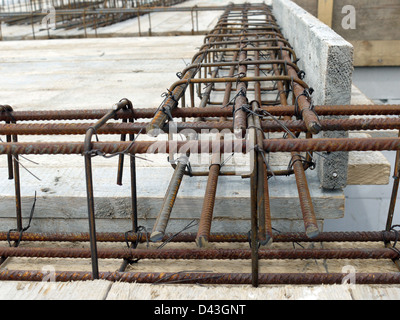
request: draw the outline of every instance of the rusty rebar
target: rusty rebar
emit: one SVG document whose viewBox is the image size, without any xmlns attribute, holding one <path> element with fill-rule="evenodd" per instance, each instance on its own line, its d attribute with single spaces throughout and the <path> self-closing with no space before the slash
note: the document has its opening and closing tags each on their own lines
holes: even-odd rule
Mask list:
<svg viewBox="0 0 400 320">
<path fill-rule="evenodd" d="M 165 233 L 166 228 L 177 196 L 184 174 L 188 162 L 188 158 L 183 156 L 179 159 L 177 159 L 177 164 L 172 177 L 164 198 L 162 206 L 158 215 L 151 234 L 149 239 L 154 242 L 161 241 Z"/>
<path fill-rule="evenodd" d="M 199 226 L 198 231 L 196 238 L 196 243 L 198 247 L 206 247 L 209 241 L 214 208 L 219 174 L 221 165 L 220 164 L 220 154 L 215 154 L 212 158 L 212 162 L 209 168 L 209 172 L 206 189 L 204 197 L 203 205 L 199 222 Z"/>
<path fill-rule="evenodd" d="M 400 138 L 391 138 L 381 137 L 379 138 L 339 138 L 329 139 L 325 138 L 305 139 L 272 139 L 264 140 L 262 148 L 267 152 L 291 152 L 324 151 L 328 152 L 343 151 L 369 151 L 400 150 Z M 149 154 L 168 153 L 170 148 L 174 148 L 178 153 L 185 153 L 189 150 L 193 153 L 229 152 L 230 154 L 234 149 L 236 153 L 239 145 L 242 153 L 245 153 L 251 149 L 251 145 L 245 140 L 238 139 L 230 145 L 225 141 L 178 141 L 171 144 L 167 141 L 135 141 L 134 143 L 117 141 L 113 142 L 92 142 L 92 149 L 101 154 L 115 154 L 121 152 L 128 154 Z M 16 143 L 0 143 L 0 154 L 19 154 L 25 155 L 34 154 L 38 155 L 43 154 L 73 154 L 80 155 L 84 153 L 84 145 L 80 142 L 34 142 L 30 143 L 26 142 L 20 142 Z"/>
<path fill-rule="evenodd" d="M 226 260 L 247 260 L 252 259 L 252 250 L 246 249 L 164 249 L 160 250 L 154 249 L 110 249 L 98 248 L 97 253 L 99 259 L 152 259 L 156 260 L 160 259 L 183 260 L 213 260 L 217 259 Z M 269 260 L 277 259 L 282 260 L 289 259 L 293 260 L 300 259 L 372 259 L 376 260 L 381 259 L 399 259 L 399 253 L 391 248 L 369 249 L 341 249 L 258 249 L 258 259 Z M 92 257 L 91 249 L 71 248 L 52 248 L 30 247 L 0 247 L 0 256 L 5 257 L 28 257 L 51 258 L 71 258 L 88 259 Z"/>
<path fill-rule="evenodd" d="M 1 112 L 0 107 L 0 121 L 35 121 L 58 120 L 84 120 L 99 119 L 107 113 L 107 110 L 102 109 L 86 110 L 62 110 L 58 111 L 50 110 L 24 111 Z M 315 105 L 314 110 L 319 116 L 337 115 L 335 116 L 346 115 L 400 115 L 400 105 L 347 105 L 327 106 Z M 188 108 L 184 109 L 180 108 L 174 109 L 171 113 L 175 118 L 186 117 L 226 117 L 232 115 L 232 107 L 227 105 L 224 109 L 222 104 L 221 106 L 209 106 L 206 108 Z M 272 106 L 267 106 L 263 105 L 262 109 L 275 116 L 295 116 L 295 107 L 292 105 L 284 106 L 280 105 Z M 152 118 L 157 109 L 151 108 L 134 108 L 133 115 L 133 119 Z M 120 111 L 116 115 L 116 119 L 128 119 L 132 117 L 132 112 Z M 392 121 L 391 117 L 386 119 Z"/>
<path fill-rule="evenodd" d="M 274 242 L 284 243 L 293 242 L 375 242 L 396 241 L 396 236 L 395 232 L 385 231 L 376 231 L 354 232 L 322 232 L 312 240 L 303 233 L 273 233 Z M 18 232 L 0 232 L 0 241 L 17 241 L 21 238 L 21 242 L 85 242 L 89 241 L 89 233 L 42 233 L 24 232 L 22 235 Z M 97 242 L 126 242 L 124 241 L 145 243 L 150 236 L 150 233 L 130 233 L 126 235 L 124 233 L 106 232 L 98 232 L 96 236 Z M 248 242 L 248 233 L 209 233 L 208 242 L 219 243 L 223 242 L 236 243 Z M 194 242 L 196 238 L 197 234 L 193 233 L 181 233 L 177 235 L 170 233 L 166 233 L 161 241 L 180 242 Z"/>
<path fill-rule="evenodd" d="M 299 198 L 300 206 L 303 218 L 305 229 L 306 234 L 311 238 L 315 237 L 319 234 L 319 230 L 309 189 L 307 179 L 305 173 L 302 159 L 300 155 L 295 152 L 291 152 L 291 166 L 293 169 L 295 176 L 296 182 Z M 287 105 L 287 99 L 285 93 L 284 86 L 282 82 L 278 80 L 277 85 L 279 93 L 280 98 L 283 105 Z M 311 131 L 315 133 L 316 126 L 316 122 L 314 122 L 313 118 L 308 118 L 309 123 L 306 122 L 307 131 Z M 275 75 L 279 75 L 280 73 L 276 64 L 273 64 L 273 68 Z M 290 120 L 290 117 L 286 116 L 283 120 Z M 274 55 L 272 52 L 272 58 Z"/>
<path fill-rule="evenodd" d="M 299 83 L 294 80 L 299 79 L 298 73 L 291 65 L 287 65 L 287 71 L 289 76 L 291 76 L 294 81 L 291 81 L 292 88 L 296 101 L 297 116 L 302 118 L 305 122 L 307 126 L 308 131 L 314 134 L 318 134 L 321 130 L 321 126 L 317 114 L 312 110 L 313 106 L 309 99 L 308 95 L 313 93 Z M 281 57 L 280 58 L 290 63 L 292 60 L 289 53 L 285 50 L 281 50 L 280 53 Z M 284 48 L 287 45 L 280 41 L 276 41 L 279 47 Z M 295 60 L 297 58 L 292 58 Z"/>
<path fill-rule="evenodd" d="M 0 134 L 11 135 L 78 135 L 85 134 L 88 129 L 94 124 L 86 123 L 21 123 L 19 124 L 0 124 Z M 321 131 L 338 131 L 361 130 L 392 130 L 400 128 L 400 118 L 367 118 L 365 119 L 326 119 L 320 120 L 321 127 Z M 176 128 L 177 132 L 184 130 L 191 130 L 200 133 L 204 130 L 217 130 L 221 131 L 232 130 L 233 126 L 233 121 L 202 121 L 200 122 L 176 122 Z M 274 121 L 268 120 L 261 121 L 261 129 L 265 132 L 284 132 L 287 130 L 294 132 L 307 132 L 307 128 L 304 121 L 300 120 L 281 120 L 279 124 Z M 137 134 L 145 129 L 147 123 L 107 123 L 97 130 L 97 134 Z M 164 127 L 165 133 L 169 132 L 168 124 Z M 235 129 L 239 131 L 244 129 Z"/>
<path fill-rule="evenodd" d="M 226 273 L 182 272 L 170 273 L 160 272 L 156 273 L 134 272 L 99 272 L 99 279 L 113 282 L 167 284 L 170 283 L 181 284 L 218 284 L 247 285 L 251 284 L 252 279 L 251 274 L 245 273 Z M 295 284 L 299 285 L 334 284 L 341 284 L 348 277 L 348 273 L 261 273 L 258 280 L 260 285 L 274 285 Z M 400 284 L 400 277 L 399 273 L 354 273 L 354 280 L 356 284 L 367 284 L 371 285 L 378 284 Z M 42 281 L 49 278 L 49 274 L 41 271 L 16 270 L 0 270 L 0 281 Z M 58 282 L 83 281 L 90 280 L 93 274 L 86 272 L 62 271 L 56 271 L 51 276 Z"/>
</svg>

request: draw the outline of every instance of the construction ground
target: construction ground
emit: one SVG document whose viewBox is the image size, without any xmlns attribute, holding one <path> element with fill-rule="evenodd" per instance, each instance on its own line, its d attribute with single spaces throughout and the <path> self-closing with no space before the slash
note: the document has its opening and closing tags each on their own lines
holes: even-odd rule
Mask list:
<svg viewBox="0 0 400 320">
<path fill-rule="evenodd" d="M 93 242 L 88 233 L 92 227 L 88 209 L 87 168 L 84 164 L 85 153 L 56 155 L 46 151 L 19 153 L 20 203 L 16 205 L 15 179 L 6 179 L 10 174 L 10 162 L 2 149 L 0 196 L 1 241 L 0 300 L 180 300 L 361 300 L 400 299 L 400 292 L 396 225 L 400 223 L 398 208 L 393 212 L 388 229 L 388 211 L 392 205 L 398 148 L 365 148 L 362 153 L 354 146 L 352 151 L 339 153 L 335 166 L 325 160 L 332 155 L 319 156 L 316 170 L 306 170 L 309 192 L 315 212 L 314 220 L 305 216 L 295 174 L 268 177 L 269 203 L 272 218 L 261 233 L 278 238 L 267 249 L 261 246 L 256 269 L 254 265 L 254 234 L 248 233 L 254 226 L 250 210 L 253 194 L 250 179 L 244 179 L 251 152 L 235 157 L 233 165 L 226 157 L 219 164 L 190 156 L 194 177 L 184 176 L 166 229 L 159 226 L 160 208 L 164 208 L 166 192 L 181 162 L 178 158 L 172 167 L 167 154 L 140 153 L 135 159 L 137 211 L 133 226 L 130 212 L 132 204 L 129 157 L 125 156 L 121 183 L 116 184 L 119 157 L 92 157 L 91 165 L 96 223 L 99 279 L 86 278 L 94 272 Z M 93 112 L 100 109 L 106 112 L 128 99 L 135 108 L 157 111 L 171 98 L 170 86 L 185 77 L 179 71 L 185 70 L 204 44 L 204 39 L 218 24 L 230 2 L 235 6 L 256 5 L 259 1 L 189 0 L 169 7 L 174 8 L 214 7 L 209 10 L 154 11 L 137 17 L 131 17 L 102 26 L 90 24 L 83 17 L 84 25 L 43 30 L 42 17 L 19 24 L 2 22 L 0 48 L 0 106 L 11 105 L 16 117 L 30 111 L 61 113 L 67 110 Z M 365 65 L 356 45 L 332 31 L 336 23 L 323 23 L 289 0 L 273 0 L 261 4 L 275 15 L 285 37 L 293 46 L 305 75 L 304 81 L 314 88 L 312 115 L 323 105 L 376 106 L 393 106 L 392 120 L 396 121 L 400 107 L 400 63 L 385 62 L 386 56 L 376 58 L 385 66 Z M 9 143 L 25 146 L 29 144 L 82 143 L 94 120 L 73 120 L 60 123 L 85 126 L 83 133 L 64 134 L 60 125 L 56 134 L 25 132 L 43 129 L 34 126 L 38 121 L 28 121 L 16 140 L 11 141 L 13 133 L 7 126 L 17 125 L 10 120 L 0 130 L 2 148 Z M 195 173 L 210 169 L 217 164 L 222 171 L 214 194 L 212 230 L 200 235 L 202 208 L 210 177 Z M 237 104 L 243 92 L 240 86 L 247 72 L 254 72 L 256 78 L 267 70 L 257 67 L 243 71 L 239 63 L 236 70 L 221 69 L 219 78 L 232 77 L 228 103 Z M 347 139 L 398 139 L 399 123 L 373 131 L 365 124 L 346 131 Z M 311 233 L 316 229 L 321 235 L 330 233 L 365 232 L 374 240 L 359 239 L 342 241 L 326 240 L 314 241 L 300 236 L 294 240 L 283 240 L 285 234 Z M 288 169 L 288 163 L 305 165 L 305 156 L 297 158 L 287 151 L 268 154 L 268 171 L 280 172 Z M 195 99 L 187 94 L 183 107 L 203 105 L 206 89 L 212 87 L 217 101 L 222 100 L 226 86 L 205 86 Z M 147 135 L 143 131 L 154 119 L 135 120 L 136 144 L 166 139 Z M 127 239 L 132 229 L 136 229 L 137 249 L 144 251 L 137 261 L 112 255 L 117 251 L 124 256 L 135 241 Z M 167 235 L 189 232 L 193 241 L 166 240 L 149 242 L 150 236 L 163 231 Z M 92 140 L 99 144 L 121 140 L 121 133 L 102 134 L 95 129 Z M 274 97 L 285 91 L 278 87 L 259 97 L 273 105 L 284 105 L 284 94 L 277 104 Z M 235 275 L 239 281 L 219 284 L 207 282 L 207 274 L 212 279 L 219 275 Z M 212 233 L 244 236 L 238 241 L 212 241 Z M 267 275 L 291 275 L 306 275 L 307 280 L 271 280 Z M 251 83 L 248 88 L 248 106 L 257 99 L 257 85 Z M 305 121 L 308 110 L 300 108 L 304 93 L 293 98 Z M 330 130 L 329 135 L 320 134 L 319 139 L 345 138 L 338 131 Z M 18 240 L 21 225 L 16 225 L 16 210 L 20 210 L 22 227 L 29 227 Z M 373 283 L 374 274 L 394 276 L 383 283 Z M 241 62 L 262 60 L 262 50 L 252 56 L 246 56 Z M 221 252 L 250 254 L 243 258 L 218 256 Z M 361 252 L 382 253 L 386 258 L 366 258 Z M 292 13 L 299 25 L 289 27 L 284 25 Z M 102 240 L 108 233 L 119 234 L 119 241 Z M 370 115 L 349 115 L 353 121 L 371 119 Z M 277 140 L 283 133 L 271 130 L 267 137 Z M 116 272 L 121 278 L 111 281 L 101 278 Z M 155 281 L 142 281 L 145 274 L 159 275 Z M 51 239 L 63 234 L 71 235 L 70 241 Z M 322 283 L 311 283 L 312 275 L 322 276 Z M 127 281 L 121 273 L 137 276 L 136 281 Z M 151 254 L 164 250 L 168 255 L 154 258 Z M 211 106 L 225 110 L 227 105 L 209 102 Z M 185 115 L 173 116 L 179 124 L 185 122 Z M 296 259 L 298 252 L 318 254 Z M 243 106 L 233 116 L 237 126 Z M 254 272 L 261 275 L 259 284 L 254 282 Z M 190 278 L 194 274 L 203 275 L 199 282 Z M 392 0 L 391 5 L 399 11 L 400 3 Z M 175 252 L 182 253 L 182 258 L 169 258 Z M 47 240 L 34 240 L 39 235 L 49 236 Z M 217 62 L 228 62 L 232 56 L 228 55 Z M 76 272 L 80 281 L 69 281 Z M 257 127 L 256 117 L 248 128 Z M 358 250 L 356 255 L 344 255 L 352 250 Z M 207 250 L 216 256 L 205 258 Z M 350 283 L 340 284 L 347 275 Z M 58 23 L 71 23 L 64 17 Z M 268 258 L 273 251 L 279 258 Z M 308 48 L 320 46 L 316 53 Z M 188 252 L 201 257 L 191 259 Z M 340 258 L 330 258 L 334 251 Z M 303 25 L 314 32 L 303 31 Z M 236 58 L 245 52 L 239 49 Z M 332 71 L 332 64 L 341 66 Z M 61 258 L 57 250 L 67 255 Z M 249 275 L 244 281 L 239 275 Z M 366 277 L 352 278 L 356 274 Z M 197 115 L 186 118 L 199 119 Z"/>
</svg>

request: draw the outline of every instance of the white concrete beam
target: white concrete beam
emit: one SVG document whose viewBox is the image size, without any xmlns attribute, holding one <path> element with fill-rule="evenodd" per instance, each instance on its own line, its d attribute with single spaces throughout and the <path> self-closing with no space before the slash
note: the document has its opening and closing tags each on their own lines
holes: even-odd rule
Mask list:
<svg viewBox="0 0 400 320">
<path fill-rule="evenodd" d="M 281 28 L 284 35 L 289 41 L 300 59 L 298 66 L 306 72 L 305 80 L 307 84 L 315 90 L 312 96 L 314 104 L 323 105 L 345 105 L 350 104 L 353 66 L 353 49 L 352 45 L 319 20 L 290 0 L 273 0 L 273 12 Z M 318 170 L 321 186 L 328 189 L 340 189 L 346 186 L 347 176 L 348 152 L 335 152 L 330 154 L 324 153 L 324 157 L 319 157 Z M 347 133 L 341 132 L 324 132 L 319 136 L 327 138 L 347 137 Z"/>
</svg>

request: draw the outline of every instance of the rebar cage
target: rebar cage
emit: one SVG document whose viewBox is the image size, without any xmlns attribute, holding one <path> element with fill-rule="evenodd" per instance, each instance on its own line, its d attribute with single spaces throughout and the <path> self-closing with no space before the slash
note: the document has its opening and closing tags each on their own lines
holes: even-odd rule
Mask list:
<svg viewBox="0 0 400 320">
<path fill-rule="evenodd" d="M 0 106 L 0 134 L 7 136 L 7 142 L 0 143 L 0 154 L 7 155 L 10 180 L 15 180 L 16 216 L 16 230 L 0 233 L 0 239 L 9 241 L 10 247 L 0 247 L 1 263 L 10 257 L 91 258 L 92 272 L 56 272 L 56 281 L 96 279 L 145 283 L 251 284 L 256 287 L 260 284 L 326 284 L 341 283 L 347 274 L 342 273 L 259 273 L 259 259 L 390 259 L 398 265 L 399 252 L 395 247 L 399 235 L 392 224 L 398 186 L 400 138 L 348 138 L 326 139 L 312 137 L 322 131 L 376 130 L 399 129 L 400 118 L 390 116 L 400 114 L 400 105 L 369 106 L 315 106 L 312 102 L 312 90 L 304 80 L 304 72 L 298 68 L 296 53 L 282 34 L 272 14 L 270 7 L 264 4 L 228 5 L 214 29 L 205 37 L 203 45 L 167 91 L 160 106 L 153 109 L 134 109 L 132 102 L 125 98 L 116 103 L 111 110 L 17 111 L 6 105 Z M 388 216 L 386 230 L 374 232 L 320 232 L 317 222 L 305 172 L 315 167 L 315 158 L 320 152 L 363 151 L 368 150 L 391 150 L 397 152 L 393 190 Z M 84 158 L 89 228 L 89 233 L 32 233 L 23 228 L 22 220 L 19 166 L 19 156 L 30 154 L 81 154 Z M 121 183 L 125 155 L 129 157 L 131 187 L 132 233 L 96 233 L 95 196 L 91 161 L 94 156 L 119 157 L 117 184 Z M 152 232 L 144 232 L 138 221 L 136 170 L 135 156 L 148 153 L 167 153 L 174 171 Z M 218 180 L 220 175 L 248 177 L 251 199 L 247 214 L 251 217 L 251 231 L 239 233 L 211 233 Z M 276 233 L 272 227 L 269 193 L 269 178 L 274 176 L 284 179 L 291 174 L 295 177 L 304 225 L 304 233 Z M 139 259 L 251 259 L 251 273 L 156 272 L 126 272 L 127 265 Z M 176 234 L 166 233 L 167 227 L 182 180 L 186 175 L 188 180 L 200 176 L 208 176 L 201 216 L 192 218 L 199 220 L 197 233 L 180 232 Z M 382 248 L 368 249 L 284 249 L 268 248 L 272 242 L 382 242 Z M 19 245 L 28 241 L 90 241 L 90 249 L 25 247 Z M 85 135 L 84 142 L 18 142 L 18 135 L 68 135 Z M 398 272 L 388 273 L 356 273 L 356 283 L 400 283 Z M 42 271 L 1 270 L 0 280 L 41 280 L 45 275 Z M 197 249 L 143 249 L 139 246 L 147 241 L 158 242 L 196 243 Z M 290 152 L 290 162 L 286 170 L 275 170 L 269 164 L 269 153 Z M 230 157 L 237 154 L 245 155 L 249 171 L 221 170 Z M 123 259 L 120 269 L 115 272 L 99 272 L 98 259 Z M 192 169 L 190 162 L 197 154 L 209 154 L 208 170 L 198 171 Z M 250 249 L 211 249 L 209 243 L 234 243 L 249 242 Z M 128 249 L 97 249 L 97 242 L 128 242 Z M 121 134 L 121 141 L 111 142 L 93 141 L 94 135 Z M 168 134 L 169 140 L 160 142 L 136 140 L 139 134 L 156 137 Z M 384 117 L 363 119 L 343 117 L 350 115 L 379 115 Z M 58 120 L 98 120 L 94 123 L 62 123 Z M 186 141 L 174 141 L 173 134 L 185 134 Z M 205 131 L 208 138 L 202 141 L 201 136 Z M 330 120 L 322 116 L 339 116 Z M 146 118 L 148 122 L 136 122 Z M 267 133 L 275 134 L 271 139 Z"/>
</svg>

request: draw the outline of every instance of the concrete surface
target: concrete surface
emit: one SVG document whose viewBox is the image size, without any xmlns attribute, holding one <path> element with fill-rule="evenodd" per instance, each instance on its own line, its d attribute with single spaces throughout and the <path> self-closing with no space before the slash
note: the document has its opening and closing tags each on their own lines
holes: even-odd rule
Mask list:
<svg viewBox="0 0 400 320">
<path fill-rule="evenodd" d="M 273 12 L 284 34 L 300 57 L 298 65 L 306 74 L 304 81 L 315 90 L 312 95 L 313 103 L 317 105 L 350 105 L 353 64 L 353 46 L 330 28 L 312 15 L 290 0 L 273 0 Z M 322 187 L 329 189 L 341 189 L 347 185 L 348 152 L 333 152 L 329 153 L 323 152 L 324 157 L 319 157 L 317 168 Z M 348 132 L 339 132 L 322 132 L 318 136 L 322 138 L 343 138 L 348 136 Z"/>
</svg>

